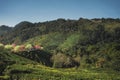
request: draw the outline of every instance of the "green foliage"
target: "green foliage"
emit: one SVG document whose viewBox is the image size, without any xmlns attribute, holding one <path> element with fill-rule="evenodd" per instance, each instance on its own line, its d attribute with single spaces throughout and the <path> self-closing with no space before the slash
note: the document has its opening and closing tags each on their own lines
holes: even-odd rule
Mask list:
<svg viewBox="0 0 120 80">
<path fill-rule="evenodd" d="M 28 40 L 28 42 L 27 40 L 25 44 L 29 44 L 28 43 L 36 45 L 37 44 L 39 44 L 43 46 L 45 50 L 50 52 L 56 49 L 57 49 L 57 48 L 65 39 L 65 34 L 56 32 L 57 33 L 52 33 L 40 36 L 34 37 Z"/>
<path fill-rule="evenodd" d="M 64 42 L 65 43 L 60 44 L 59 49 L 63 51 L 64 52 L 68 51 L 78 43 L 80 36 L 79 34 L 73 34 L 68 37 L 67 38 Z"/>
<path fill-rule="evenodd" d="M 0 50 L 2 51 L 4 48 L 4 46 L 1 42 L 0 44 Z"/>
<path fill-rule="evenodd" d="M 41 35 L 39 36 L 44 35 L 56 32 L 64 33 L 65 35 L 71 33 L 73 33 L 77 31 L 82 33 L 87 34 L 87 36 L 93 37 L 95 36 L 93 32 L 91 34 L 91 31 L 96 31 L 94 32 L 98 34 L 99 33 L 100 33 L 99 35 L 105 34 L 107 37 L 111 37 L 109 36 L 113 34 L 102 33 L 105 31 L 109 33 L 114 32 L 114 29 L 119 28 L 120 23 L 119 19 L 103 19 L 105 20 L 101 19 L 92 19 L 92 20 L 80 18 L 79 20 L 70 20 L 60 19 L 47 22 L 39 23 L 35 23 L 35 24 L 25 21 L 22 22 L 16 25 L 12 30 L 13 31 L 8 32 L 7 34 L 3 34 L 4 37 L 1 38 L 0 41 L 6 43 L 14 43 L 12 42 L 20 43 L 25 41 L 36 36 Z M 105 30 L 100 32 L 100 30 L 104 29 L 102 30 Z M 96 29 L 97 27 L 98 29 L 98 30 Z M 100 27 L 101 25 L 101 29 Z M 99 32 L 95 32 L 97 31 Z M 64 38 L 64 35 L 63 36 Z M 99 36 L 98 37 L 99 39 Z"/>
<path fill-rule="evenodd" d="M 19 56 L 16 54 L 12 52 L 4 50 L 5 51 L 1 51 L 0 54 L 0 60 L 2 61 L 6 61 L 6 64 L 8 60 L 8 64 L 10 62 L 14 62 L 19 64 L 30 63 L 37 63 L 33 61 L 23 57 Z"/>
<path fill-rule="evenodd" d="M 47 52 L 40 50 L 32 50 L 34 51 L 30 50 L 32 51 L 25 51 L 16 53 L 20 56 L 22 56 L 28 59 L 30 59 L 34 61 L 42 64 L 48 66 L 52 66 L 52 64 L 50 60 L 51 56 L 51 54 Z"/>
<path fill-rule="evenodd" d="M 62 68 L 67 67 L 65 68 L 70 67 L 78 66 L 75 64 L 79 64 L 78 65 L 80 64 L 76 62 L 78 61 L 75 62 L 71 57 L 61 53 L 56 53 L 58 54 L 54 54 L 51 58 L 51 59 L 53 63 L 53 67 L 56 68 L 60 68 L 64 67 Z"/>
</svg>

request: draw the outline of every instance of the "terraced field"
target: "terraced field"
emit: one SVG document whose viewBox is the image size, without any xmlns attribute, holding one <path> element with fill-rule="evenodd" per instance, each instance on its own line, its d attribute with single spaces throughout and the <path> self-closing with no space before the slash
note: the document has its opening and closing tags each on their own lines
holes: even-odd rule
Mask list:
<svg viewBox="0 0 120 80">
<path fill-rule="evenodd" d="M 79 69 L 73 68 L 61 69 L 61 68 L 59 69 L 48 67 L 38 64 L 13 64 L 15 65 L 8 66 L 5 70 L 4 74 L 5 74 L 4 76 L 0 76 L 1 80 L 3 78 L 5 79 L 16 80 L 14 79 L 19 80 L 119 80 L 120 78 L 120 73 L 116 73 L 112 71 L 107 72 L 106 70 L 102 70 L 98 69 L 97 71 L 97 69 L 91 70 L 87 69 L 83 69 L 77 68 Z"/>
</svg>

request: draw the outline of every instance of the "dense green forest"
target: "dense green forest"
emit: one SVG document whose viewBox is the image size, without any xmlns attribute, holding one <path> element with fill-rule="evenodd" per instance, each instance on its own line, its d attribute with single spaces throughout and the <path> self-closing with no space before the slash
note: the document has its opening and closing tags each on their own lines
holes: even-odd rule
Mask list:
<svg viewBox="0 0 120 80">
<path fill-rule="evenodd" d="M 12 30 L 12 27 L 8 27 L 8 26 L 3 25 L 1 26 L 0 27 L 0 36 L 1 36 L 6 33 Z"/>
<path fill-rule="evenodd" d="M 98 18 L 92 19 L 87 19 L 81 18 L 78 20 L 69 20 L 71 19 L 66 20 L 61 18 L 56 20 L 43 22 L 35 23 L 24 21 L 16 25 L 12 28 L 7 27 L 9 28 L 2 29 L 2 27 L 0 27 L 0 42 L 2 43 L 0 46 L 1 51 L 0 54 L 0 65 L 4 65 L 4 66 L 0 68 L 0 75 L 2 75 L 0 78 L 10 79 L 19 78 L 23 76 L 26 80 L 29 75 L 33 76 L 33 78 L 31 77 L 27 79 L 33 79 L 38 80 L 36 79 L 41 78 L 43 80 L 92 80 L 96 79 L 105 80 L 120 79 L 119 75 L 120 73 L 120 19 L 105 18 L 97 19 Z M 40 45 L 44 48 L 41 50 L 37 50 L 32 47 L 33 49 L 31 50 L 14 52 L 10 50 L 6 50 L 6 48 L 1 45 L 10 45 L 15 44 L 20 46 L 22 45 L 26 46 L 28 44 L 32 46 L 36 45 Z M 30 69 L 28 66 L 26 65 L 30 65 Z M 87 73 L 90 76 L 86 76 Z M 48 77 L 44 76 L 48 74 Z M 22 75 L 26 74 L 26 76 Z"/>
</svg>

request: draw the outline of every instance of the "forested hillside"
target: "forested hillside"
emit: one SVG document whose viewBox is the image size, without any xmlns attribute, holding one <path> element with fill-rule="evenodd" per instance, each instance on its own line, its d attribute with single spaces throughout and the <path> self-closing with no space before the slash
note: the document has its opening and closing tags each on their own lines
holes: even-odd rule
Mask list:
<svg viewBox="0 0 120 80">
<path fill-rule="evenodd" d="M 89 38 L 89 43 L 92 44 L 96 43 L 100 41 L 110 42 L 115 40 L 119 38 L 118 34 L 119 36 L 120 20 L 118 19 L 113 19 L 109 18 L 105 19 L 104 18 L 100 19 L 85 19 L 81 18 L 78 20 L 71 20 L 59 19 L 51 21 L 44 22 L 40 23 L 33 23 L 25 21 L 22 22 L 18 24 L 14 27 L 12 32 L 9 32 L 4 35 L 3 39 L 0 40 L 1 41 L 5 43 L 15 43 L 17 40 L 17 43 L 22 43 L 31 38 L 35 37 L 39 35 L 46 35 L 50 33 L 56 33 L 54 32 L 60 33 L 67 34 L 65 35 L 69 34 L 78 33 L 81 35 L 84 35 L 84 37 L 87 36 L 86 38 Z M 10 41 L 5 41 L 8 39 Z M 8 28 L 6 27 L 2 26 L 5 28 Z M 3 30 L 2 28 L 1 26 L 1 30 Z M 9 30 L 11 29 L 7 29 L 5 30 Z"/>
<path fill-rule="evenodd" d="M 40 45 L 44 48 L 43 49 L 39 51 L 35 51 L 33 47 L 31 52 L 27 51 L 18 52 L 14 55 L 12 56 L 18 56 L 26 58 L 36 62 L 38 63 L 36 63 L 32 62 L 35 64 L 39 63 L 43 65 L 55 68 L 70 68 L 74 67 L 76 69 L 87 69 L 94 70 L 92 69 L 99 70 L 114 71 L 119 73 L 120 69 L 120 23 L 120 19 L 114 19 L 110 18 L 104 19 L 106 18 L 98 19 L 87 19 L 81 18 L 78 20 L 66 20 L 61 18 L 56 20 L 43 22 L 35 23 L 24 21 L 16 25 L 12 30 L 8 31 L 1 35 L 0 36 L 0 42 L 4 44 L 4 45 L 8 44 L 25 45 L 23 46 L 30 44 L 31 46 L 36 45 Z M 1 52 L 0 55 L 4 56 Z M 2 32 L 1 30 L 0 33 Z"/>
<path fill-rule="evenodd" d="M 1 26 L 0 27 L 0 36 L 1 36 L 6 33 L 11 31 L 12 29 L 12 27 L 8 27 L 8 26 L 3 25 Z"/>
</svg>

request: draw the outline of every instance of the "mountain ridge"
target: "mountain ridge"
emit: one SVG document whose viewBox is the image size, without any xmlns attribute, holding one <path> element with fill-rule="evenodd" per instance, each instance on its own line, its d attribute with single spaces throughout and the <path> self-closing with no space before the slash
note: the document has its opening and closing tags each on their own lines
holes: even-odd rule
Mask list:
<svg viewBox="0 0 120 80">
<path fill-rule="evenodd" d="M 94 27 L 100 25 L 105 26 L 105 28 L 109 28 L 111 26 L 109 26 L 110 24 L 114 26 L 111 27 L 111 29 L 117 26 L 119 27 L 119 24 L 120 20 L 118 19 L 110 19 L 112 18 L 104 19 L 105 18 L 99 19 L 87 19 L 81 18 L 78 20 L 71 20 L 67 19 L 69 20 L 61 19 L 62 18 L 55 20 L 51 21 L 35 23 L 27 22 L 29 21 L 25 21 L 18 23 L 14 28 L 13 26 L 13 31 L 9 33 L 9 32 L 4 36 L 7 36 L 7 40 L 8 38 L 10 41 L 9 43 L 16 41 L 15 40 L 11 40 L 11 38 L 13 39 L 13 36 L 17 38 L 17 36 L 19 37 L 21 41 L 24 41 L 35 36 L 41 35 L 42 34 L 46 34 L 50 32 L 66 32 L 64 33 L 69 32 L 79 31 L 83 30 L 79 28 L 83 28 L 84 26 L 88 29 L 96 28 Z"/>
<path fill-rule="evenodd" d="M 1 25 L 0 28 L 0 35 L 2 35 L 12 30 L 13 28 L 5 25 Z"/>
</svg>

